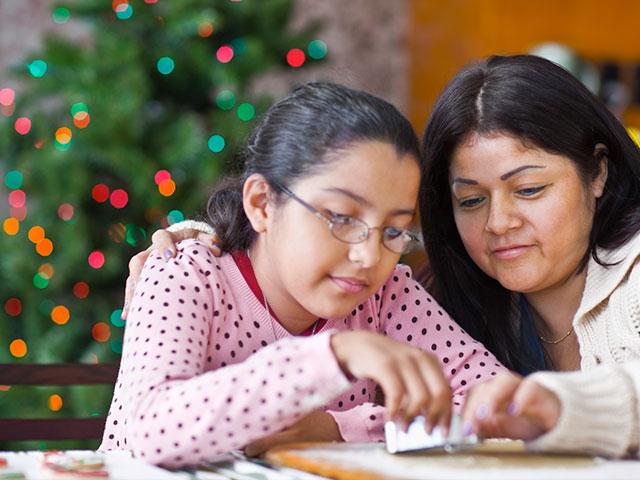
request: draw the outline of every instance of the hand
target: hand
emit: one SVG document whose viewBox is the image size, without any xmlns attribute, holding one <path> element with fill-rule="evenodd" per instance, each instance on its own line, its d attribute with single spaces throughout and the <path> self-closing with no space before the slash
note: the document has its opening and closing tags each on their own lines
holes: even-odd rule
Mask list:
<svg viewBox="0 0 640 480">
<path fill-rule="evenodd" d="M 451 390 L 436 357 L 431 354 L 396 341 L 385 336 L 366 331 L 358 330 L 336 333 L 331 340 L 331 345 L 338 361 L 345 372 L 357 378 L 369 378 L 377 382 L 384 394 L 388 419 L 399 420 L 406 425 L 416 416 L 420 414 L 425 416 L 427 429 L 430 433 L 437 423 L 448 432 L 451 416 Z"/>
<path fill-rule="evenodd" d="M 463 415 L 464 422 L 466 428 L 471 427 L 475 433 L 484 438 L 497 437 L 502 437 L 526 440 L 531 440 L 549 431 L 556 425 L 561 412 L 561 405 L 557 396 L 551 391 L 537 383 L 530 378 L 523 378 L 512 373 L 503 373 L 490 380 L 478 385 L 472 389 L 465 404 Z"/>
<path fill-rule="evenodd" d="M 134 294 L 136 284 L 139 278 L 144 264 L 151 252 L 155 250 L 161 252 L 163 257 L 168 260 L 174 257 L 176 251 L 175 244 L 182 240 L 191 239 L 196 239 L 201 241 L 210 248 L 211 252 L 216 256 L 220 256 L 222 252 L 218 246 L 219 239 L 216 234 L 211 235 L 194 229 L 187 229 L 171 232 L 162 229 L 156 231 L 152 236 L 152 245 L 145 250 L 133 256 L 129 262 L 129 275 L 127 278 L 125 288 L 125 299 L 121 317 L 122 319 L 126 319 L 128 314 L 130 302 Z"/>
<path fill-rule="evenodd" d="M 285 430 L 267 436 L 253 442 L 246 446 L 244 451 L 247 456 L 256 456 L 275 446 L 287 443 L 311 441 L 326 442 L 343 440 L 340 434 L 337 424 L 331 415 L 323 411 L 314 411 L 301 419 Z"/>
</svg>

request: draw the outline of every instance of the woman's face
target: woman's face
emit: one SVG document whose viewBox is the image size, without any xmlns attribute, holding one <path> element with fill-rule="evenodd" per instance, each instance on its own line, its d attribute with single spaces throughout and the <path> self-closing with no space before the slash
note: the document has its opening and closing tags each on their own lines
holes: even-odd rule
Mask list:
<svg viewBox="0 0 640 480">
<path fill-rule="evenodd" d="M 592 183 L 585 186 L 573 162 L 568 158 L 525 146 L 522 141 L 502 134 L 481 135 L 472 134 L 457 147 L 452 158 L 449 177 L 455 221 L 461 238 L 470 257 L 489 276 L 496 279 L 505 289 L 525 293 L 537 293 L 560 286 L 575 273 L 588 247 L 596 198 L 601 196 L 606 178 L 606 170 Z"/>
<path fill-rule="evenodd" d="M 344 316 L 376 291 L 390 275 L 400 256 L 384 247 L 381 241 L 381 229 L 369 231 L 369 238 L 361 243 L 350 244 L 337 240 L 332 234 L 327 224 L 298 202 L 285 196 L 286 202 L 278 206 L 265 238 L 266 251 L 272 266 L 271 283 L 288 296 L 288 303 L 298 318 L 305 317 L 305 311 L 313 317 L 335 318 Z M 290 185 L 290 191 L 326 216 L 337 215 L 354 217 L 363 221 L 371 227 L 393 227 L 406 230 L 411 224 L 416 205 L 420 176 L 417 160 L 412 155 L 399 155 L 393 145 L 377 141 L 364 141 L 333 153 L 334 160 L 330 160 L 319 172 Z"/>
</svg>

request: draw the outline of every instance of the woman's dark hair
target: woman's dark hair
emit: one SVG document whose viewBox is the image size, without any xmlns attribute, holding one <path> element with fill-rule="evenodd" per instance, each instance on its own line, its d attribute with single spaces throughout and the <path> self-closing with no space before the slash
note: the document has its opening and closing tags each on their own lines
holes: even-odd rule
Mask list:
<svg viewBox="0 0 640 480">
<path fill-rule="evenodd" d="M 485 344 L 507 367 L 522 371 L 528 368 L 529 356 L 522 347 L 515 319 L 519 317 L 518 297 L 480 270 L 466 252 L 456 227 L 453 214 L 449 177 L 450 163 L 456 148 L 472 134 L 500 133 L 521 140 L 527 146 L 564 156 L 572 160 L 585 184 L 597 176 L 603 154 L 608 160 L 608 176 L 602 197 L 597 200 L 589 245 L 582 262 L 583 269 L 591 256 L 600 263 L 595 248 L 615 248 L 623 244 L 640 230 L 640 152 L 619 121 L 578 81 L 564 69 L 545 59 L 528 55 L 494 56 L 465 68 L 449 83 L 437 101 L 424 134 L 423 149 L 427 166 L 419 199 L 423 230 L 430 266 L 429 288 L 440 303 L 470 334 Z M 593 154 L 598 143 L 605 144 L 606 151 Z"/>
<path fill-rule="evenodd" d="M 288 187 L 296 181 L 318 172 L 329 163 L 339 160 L 339 156 L 329 154 L 348 147 L 356 142 L 377 140 L 393 145 L 399 155 L 410 154 L 420 160 L 418 139 L 409 121 L 391 104 L 366 92 L 353 90 L 344 86 L 330 83 L 310 83 L 296 88 L 288 95 L 269 108 L 253 131 L 238 158 L 244 167 L 242 176 L 225 180 L 210 197 L 207 206 L 209 221 L 219 234 L 221 248 L 226 251 L 246 249 L 254 242 L 255 234 L 243 210 L 242 189 L 245 180 L 252 174 L 261 174 L 269 184 L 275 187 Z M 274 196 L 280 193 L 278 189 L 274 188 Z"/>
</svg>

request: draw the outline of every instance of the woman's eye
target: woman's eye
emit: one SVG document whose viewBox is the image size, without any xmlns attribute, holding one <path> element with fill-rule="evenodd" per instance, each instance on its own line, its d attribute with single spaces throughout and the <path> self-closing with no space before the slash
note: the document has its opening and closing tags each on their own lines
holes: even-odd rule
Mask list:
<svg viewBox="0 0 640 480">
<path fill-rule="evenodd" d="M 476 197 L 472 198 L 468 198 L 463 200 L 459 200 L 458 202 L 460 207 L 463 208 L 469 209 L 475 207 L 479 205 L 484 201 L 484 197 Z"/>
<path fill-rule="evenodd" d="M 328 211 L 329 215 L 331 216 L 334 223 L 344 225 L 353 223 L 354 219 L 352 216 L 340 214 L 332 211 Z"/>
<path fill-rule="evenodd" d="M 526 197 L 530 197 L 540 192 L 546 188 L 546 185 L 542 186 L 528 188 L 524 188 L 517 191 L 516 193 L 522 196 Z"/>
</svg>

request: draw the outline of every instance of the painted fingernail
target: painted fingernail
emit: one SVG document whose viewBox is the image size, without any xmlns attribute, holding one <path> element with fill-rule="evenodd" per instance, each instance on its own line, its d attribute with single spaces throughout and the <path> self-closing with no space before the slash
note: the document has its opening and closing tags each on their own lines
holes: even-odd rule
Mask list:
<svg viewBox="0 0 640 480">
<path fill-rule="evenodd" d="M 517 408 L 515 404 L 516 403 L 510 403 L 507 408 L 507 414 L 513 416 L 516 414 Z"/>
<path fill-rule="evenodd" d="M 163 253 L 165 259 L 167 259 L 167 260 L 171 258 L 173 254 L 171 250 L 168 248 L 166 248 Z"/>
<path fill-rule="evenodd" d="M 463 425 L 463 436 L 468 436 L 472 434 L 473 432 L 473 426 L 471 422 L 469 421 L 465 421 Z"/>
<path fill-rule="evenodd" d="M 484 419 L 487 417 L 488 411 L 488 407 L 484 404 L 478 407 L 475 413 L 476 418 L 480 420 Z"/>
</svg>

